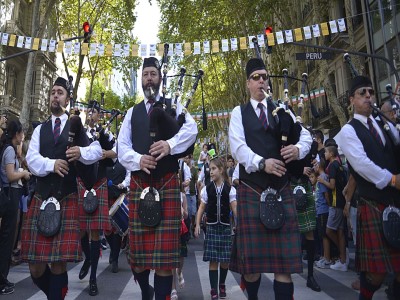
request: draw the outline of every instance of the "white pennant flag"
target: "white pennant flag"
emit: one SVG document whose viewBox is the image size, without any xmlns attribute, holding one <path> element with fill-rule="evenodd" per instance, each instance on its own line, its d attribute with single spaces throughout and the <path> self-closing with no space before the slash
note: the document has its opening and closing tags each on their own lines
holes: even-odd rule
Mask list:
<svg viewBox="0 0 400 300">
<path fill-rule="evenodd" d="M 97 44 L 95 43 L 91 43 L 90 46 L 89 55 L 91 56 L 95 56 L 97 51 Z"/>
<path fill-rule="evenodd" d="M 175 44 L 171 43 L 170 42 L 168 51 L 167 55 L 169 56 L 173 56 L 174 52 L 174 45 Z"/>
<path fill-rule="evenodd" d="M 114 56 L 119 57 L 121 56 L 121 44 L 115 44 L 114 47 Z"/>
<path fill-rule="evenodd" d="M 252 39 L 256 37 L 253 35 L 252 36 L 248 36 L 249 46 L 250 49 L 254 49 L 254 44 L 252 40 L 254 40 Z"/>
<path fill-rule="evenodd" d="M 201 50 L 200 42 L 194 42 L 194 47 L 193 54 L 197 55 L 200 54 Z"/>
<path fill-rule="evenodd" d="M 210 53 L 210 42 L 208 41 L 204 41 L 203 44 L 204 53 Z"/>
<path fill-rule="evenodd" d="M 29 49 L 31 48 L 32 38 L 33 37 L 26 37 L 25 40 L 25 49 Z"/>
<path fill-rule="evenodd" d="M 231 43 L 231 50 L 233 51 L 237 51 L 238 49 L 237 38 L 232 38 L 230 39 Z"/>
<path fill-rule="evenodd" d="M 150 51 L 149 55 L 152 56 L 156 56 L 156 44 L 150 44 Z"/>
<path fill-rule="evenodd" d="M 336 21 L 338 21 L 339 31 L 341 32 L 346 31 L 346 27 L 344 18 L 339 19 Z"/>
<path fill-rule="evenodd" d="M 225 52 L 229 51 L 229 46 L 228 39 L 223 39 L 222 42 L 222 51 Z"/>
<path fill-rule="evenodd" d="M 42 39 L 41 47 L 41 51 L 47 51 L 48 41 L 47 39 Z"/>
<path fill-rule="evenodd" d="M 141 44 L 140 47 L 140 55 L 143 57 L 147 56 L 147 44 Z M 170 46 L 171 48 L 171 45 Z"/>
<path fill-rule="evenodd" d="M 123 56 L 128 57 L 130 54 L 130 44 L 124 44 L 123 47 Z"/>
<path fill-rule="evenodd" d="M 337 23 L 336 25 L 336 20 L 331 20 L 333 21 L 329 21 L 329 22 L 331 33 L 336 33 L 338 32 Z"/>
<path fill-rule="evenodd" d="M 68 41 L 66 42 L 65 43 L 65 52 L 67 55 L 71 55 L 72 53 L 72 41 Z"/>
<path fill-rule="evenodd" d="M 23 47 L 24 39 L 26 37 L 22 36 L 19 36 L 17 42 L 17 46 L 18 48 L 22 48 Z"/>
<path fill-rule="evenodd" d="M 315 25 L 312 25 L 313 36 L 315 37 L 319 37 L 320 35 L 320 29 L 318 24 L 313 24 Z"/>
<path fill-rule="evenodd" d="M 311 39 L 312 37 L 311 30 L 310 26 L 306 26 L 304 27 L 303 27 L 305 39 Z"/>
<path fill-rule="evenodd" d="M 101 43 L 100 45 L 99 43 L 98 52 L 100 56 L 104 56 L 105 49 L 105 45 Z"/>
<path fill-rule="evenodd" d="M 9 34 L 7 33 L 3 33 L 2 38 L 2 45 L 6 45 L 8 44 L 8 40 Z"/>
<path fill-rule="evenodd" d="M 49 52 L 55 52 L 56 44 L 56 40 L 50 40 L 49 45 Z"/>
<path fill-rule="evenodd" d="M 77 41 L 74 45 L 74 54 L 80 54 L 80 43 L 78 42 Z"/>
<path fill-rule="evenodd" d="M 183 55 L 182 54 L 182 43 L 176 43 L 175 46 L 175 54 L 179 56 Z"/>
<path fill-rule="evenodd" d="M 277 32 L 276 33 L 277 44 L 283 44 L 284 42 L 283 32 L 281 31 Z"/>
<path fill-rule="evenodd" d="M 260 47 L 264 47 L 265 45 L 265 43 L 264 34 L 258 34 L 257 36 L 257 40 Z"/>
<path fill-rule="evenodd" d="M 292 30 L 285 30 L 285 32 L 286 42 L 289 43 L 293 42 L 293 35 Z"/>
</svg>

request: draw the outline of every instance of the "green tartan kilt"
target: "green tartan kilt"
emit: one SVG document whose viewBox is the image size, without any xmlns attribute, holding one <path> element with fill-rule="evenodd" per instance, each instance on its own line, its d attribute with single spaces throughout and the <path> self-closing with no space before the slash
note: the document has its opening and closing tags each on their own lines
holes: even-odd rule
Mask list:
<svg viewBox="0 0 400 300">
<path fill-rule="evenodd" d="M 264 227 L 260 220 L 259 214 L 260 200 L 260 189 L 256 192 L 244 184 L 240 184 L 237 190 L 237 225 L 233 243 L 229 270 L 242 274 L 265 273 L 302 273 L 301 249 L 299 229 L 295 205 L 291 190 L 288 186 L 280 192 L 284 206 L 285 216 L 285 224 L 278 230 L 269 230 Z"/>
<path fill-rule="evenodd" d="M 314 196 L 311 189 L 310 184 L 301 184 L 305 189 L 306 191 L 307 203 L 306 210 L 302 211 L 297 210 L 299 229 L 300 233 L 306 233 L 312 231 L 314 231 L 316 227 L 316 216 L 315 201 Z M 291 183 L 291 188 L 293 192 L 294 188 L 299 184 L 295 184 Z"/>
</svg>

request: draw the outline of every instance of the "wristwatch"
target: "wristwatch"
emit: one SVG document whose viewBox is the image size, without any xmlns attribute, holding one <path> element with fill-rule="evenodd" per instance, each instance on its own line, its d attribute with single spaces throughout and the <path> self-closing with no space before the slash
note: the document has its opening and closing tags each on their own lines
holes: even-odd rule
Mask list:
<svg viewBox="0 0 400 300">
<path fill-rule="evenodd" d="M 264 171 L 265 167 L 265 158 L 262 158 L 259 163 L 258 166 L 258 170 L 261 171 L 259 172 Z"/>
</svg>

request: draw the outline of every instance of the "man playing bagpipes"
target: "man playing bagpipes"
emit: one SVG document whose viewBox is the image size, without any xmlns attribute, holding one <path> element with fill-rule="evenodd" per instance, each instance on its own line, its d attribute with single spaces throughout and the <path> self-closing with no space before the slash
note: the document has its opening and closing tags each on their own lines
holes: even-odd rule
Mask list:
<svg viewBox="0 0 400 300">
<path fill-rule="evenodd" d="M 68 289 L 67 262 L 74 262 L 82 260 L 80 241 L 80 236 L 77 187 L 76 177 L 84 173 L 91 174 L 96 171 L 94 163 L 101 154 L 100 145 L 96 142 L 89 145 L 83 130 L 83 126 L 79 117 L 75 116 L 69 120 L 65 111 L 70 85 L 68 81 L 60 77 L 55 82 L 52 88 L 50 98 L 50 108 L 52 115 L 47 121 L 36 127 L 33 133 L 26 158 L 30 170 L 37 178 L 35 195 L 32 200 L 22 229 L 21 246 L 21 255 L 23 260 L 28 261 L 33 282 L 45 293 L 48 299 L 55 300 L 64 299 Z M 80 148 L 79 144 L 86 146 Z"/>
<path fill-rule="evenodd" d="M 145 98 L 142 102 L 129 109 L 123 122 L 118 139 L 118 158 L 121 164 L 128 170 L 132 172 L 129 201 L 129 259 L 135 279 L 139 284 L 142 292 L 142 299 L 152 299 L 152 289 L 149 285 L 149 275 L 150 269 L 155 269 L 154 284 L 155 299 L 166 299 L 170 296 L 172 284 L 172 269 L 179 267 L 181 214 L 180 186 L 177 173 L 179 168 L 177 154 L 184 152 L 194 143 L 197 133 L 196 123 L 190 115 L 186 113 L 186 120 L 178 131 L 168 136 L 160 136 L 153 139 L 149 133 L 167 130 L 175 125 L 176 119 L 166 116 L 171 108 L 171 100 L 167 100 L 160 97 L 159 92 L 161 81 L 161 73 L 159 61 L 152 57 L 144 59 L 142 74 L 142 86 Z M 181 104 L 177 102 L 176 115 L 180 115 L 183 109 Z M 162 112 L 162 108 L 154 107 L 160 103 L 166 104 L 166 111 Z M 164 123 L 159 119 L 171 120 Z M 154 116 L 160 118 L 154 120 Z"/>
</svg>

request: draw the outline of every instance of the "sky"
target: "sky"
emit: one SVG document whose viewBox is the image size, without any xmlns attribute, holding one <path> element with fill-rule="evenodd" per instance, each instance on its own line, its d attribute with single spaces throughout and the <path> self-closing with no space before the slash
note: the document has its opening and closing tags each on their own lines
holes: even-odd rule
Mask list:
<svg viewBox="0 0 400 300">
<path fill-rule="evenodd" d="M 150 5 L 148 0 L 140 0 L 136 7 L 135 12 L 137 18 L 133 32 L 134 37 L 138 37 L 138 44 L 154 44 L 159 42 L 157 35 L 158 33 L 158 27 L 160 20 L 160 12 L 158 4 L 155 0 L 152 1 L 152 5 Z M 124 86 L 121 74 L 114 73 L 114 79 L 113 90 L 119 94 L 121 90 L 125 90 L 122 87 Z M 143 95 L 141 87 L 141 78 L 139 75 L 137 85 L 139 94 Z M 139 69 L 137 74 L 141 74 L 141 69 Z"/>
</svg>

